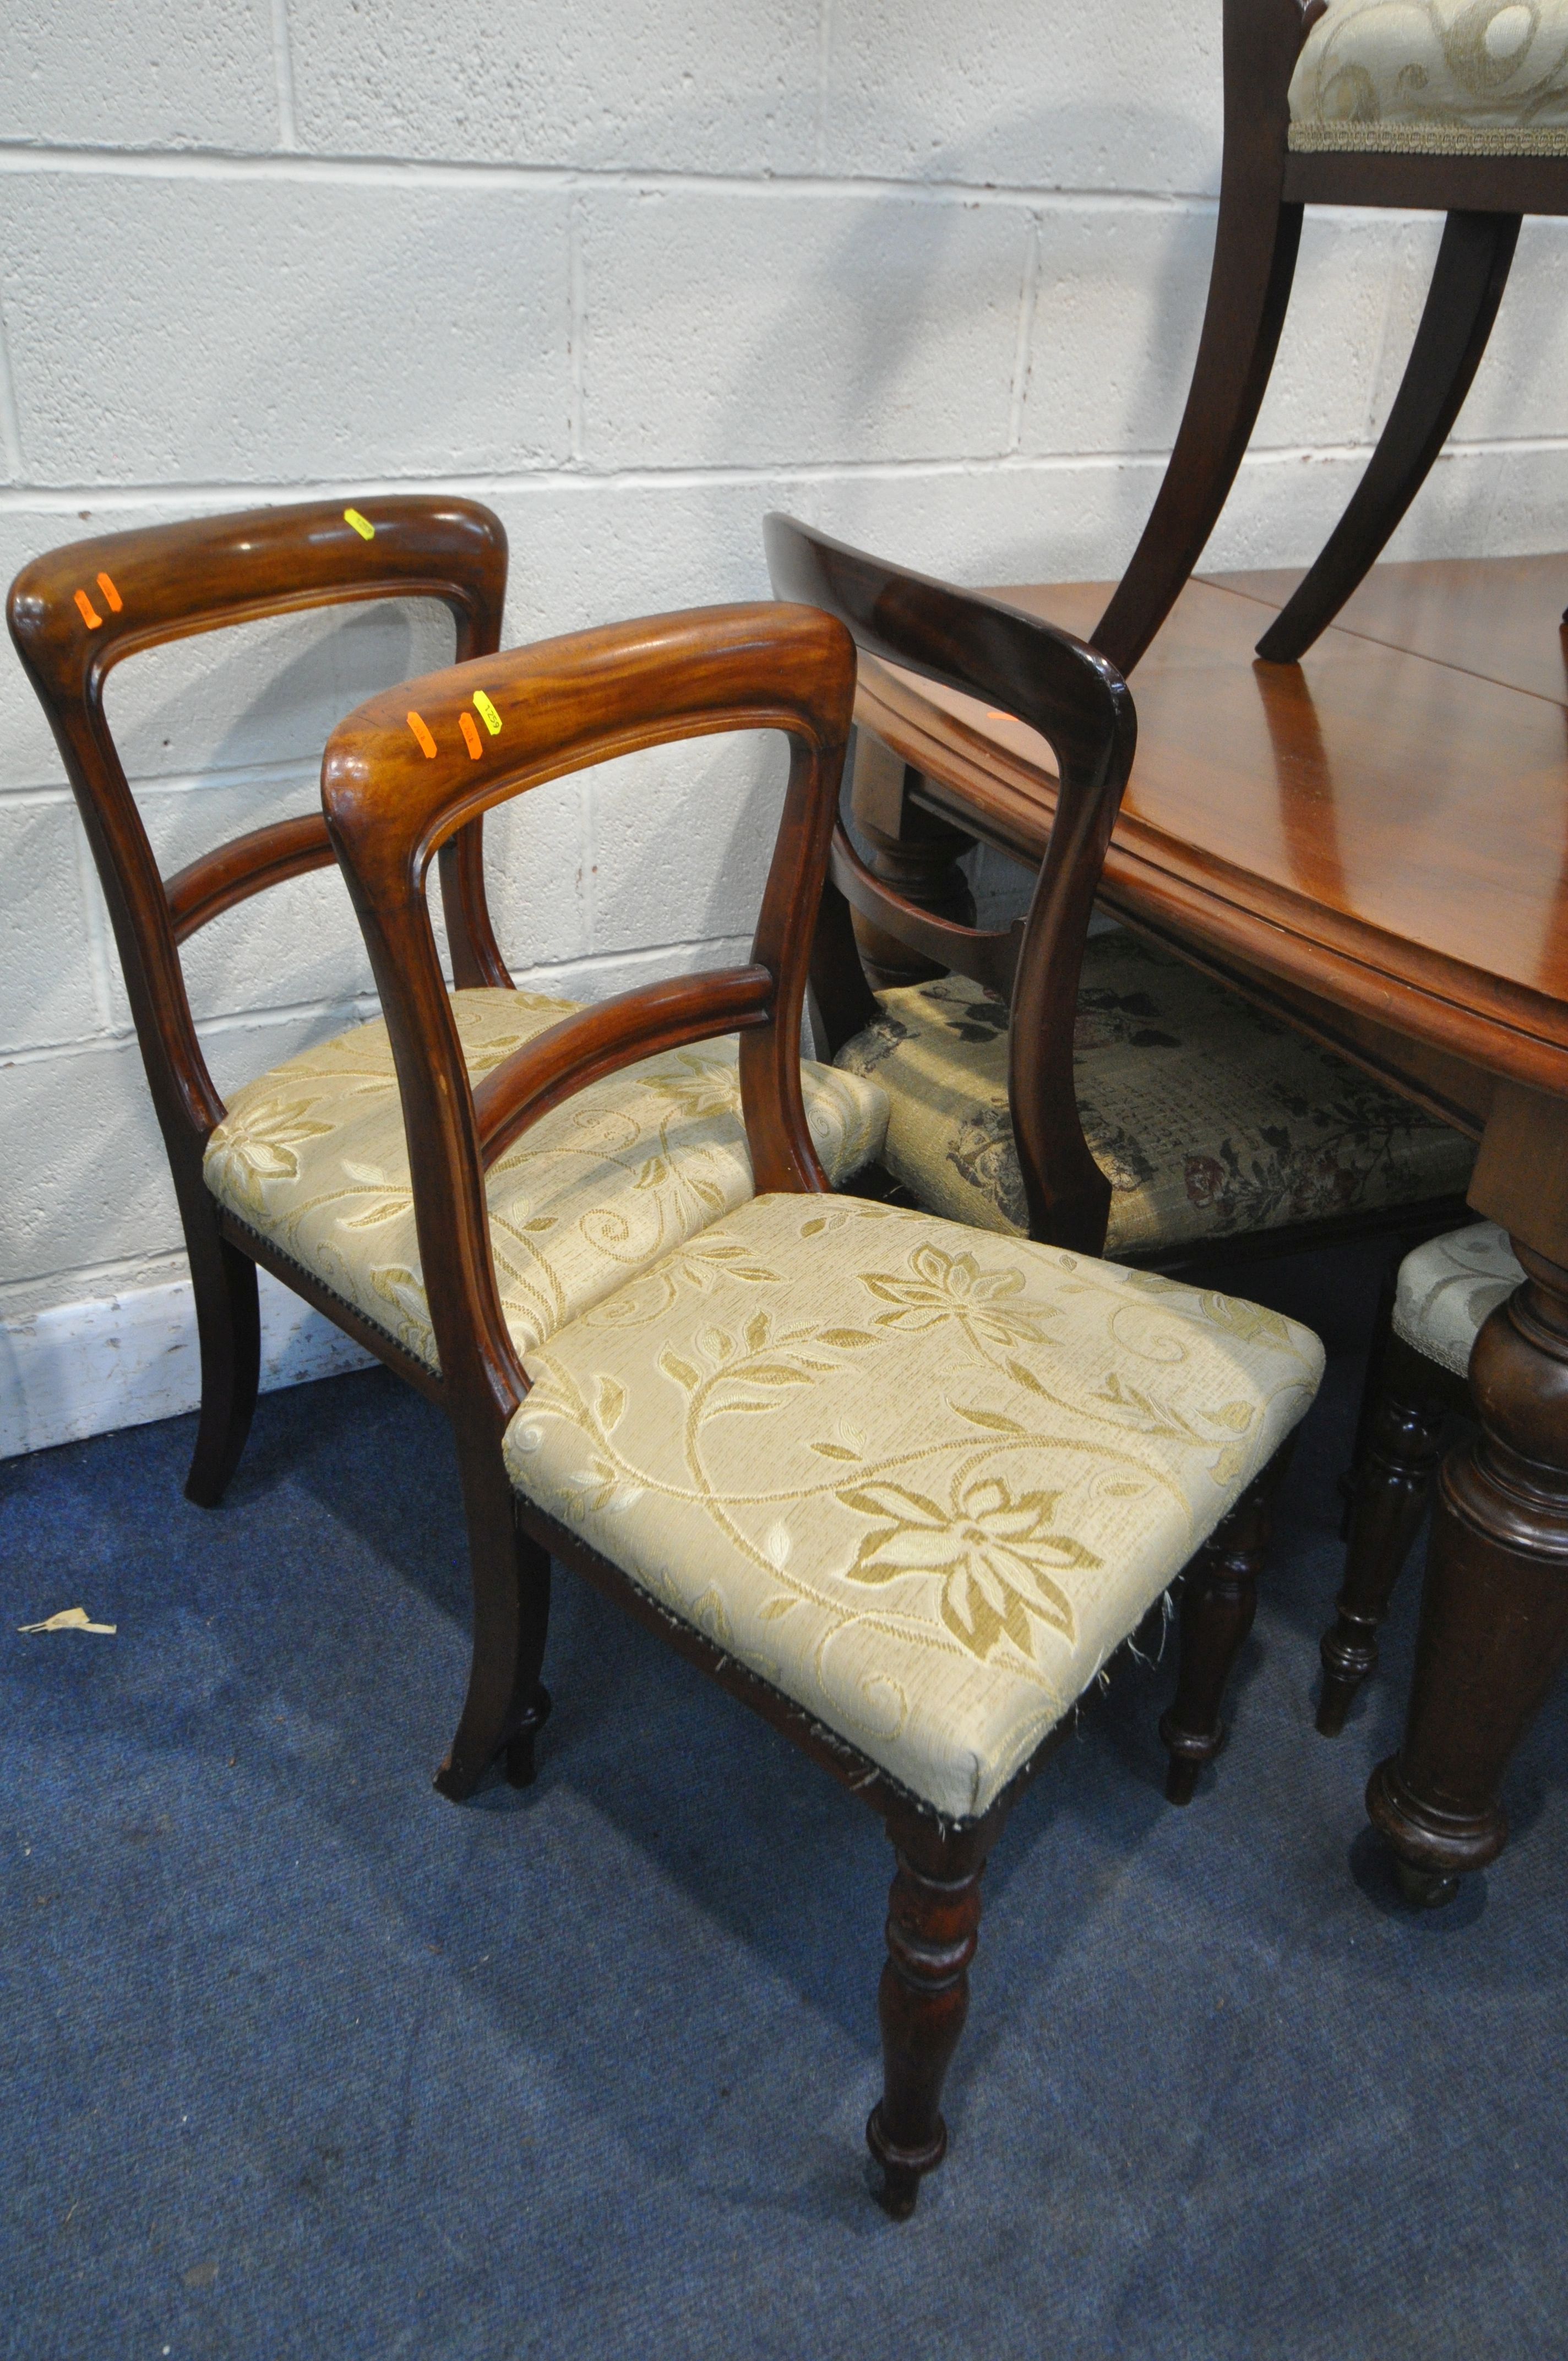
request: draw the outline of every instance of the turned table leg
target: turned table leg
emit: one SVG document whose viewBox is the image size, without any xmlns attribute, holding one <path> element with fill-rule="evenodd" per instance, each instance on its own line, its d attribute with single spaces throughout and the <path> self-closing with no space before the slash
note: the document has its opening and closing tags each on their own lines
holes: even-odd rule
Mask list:
<svg viewBox="0 0 1568 2361">
<path fill-rule="evenodd" d="M 1463 1873 L 1481 1868 L 1501 1853 L 1508 1832 L 1498 1792 L 1509 1758 L 1549 1690 L 1568 1645 L 1568 1270 L 1535 1254 L 1516 1237 L 1512 1241 L 1527 1279 L 1480 1330 L 1469 1376 L 1481 1432 L 1477 1441 L 1449 1455 L 1440 1478 L 1407 1724 L 1399 1752 L 1375 1770 L 1366 1794 L 1369 1816 L 1393 1847 L 1407 1898 L 1428 1905 L 1450 1900 Z"/>
</svg>

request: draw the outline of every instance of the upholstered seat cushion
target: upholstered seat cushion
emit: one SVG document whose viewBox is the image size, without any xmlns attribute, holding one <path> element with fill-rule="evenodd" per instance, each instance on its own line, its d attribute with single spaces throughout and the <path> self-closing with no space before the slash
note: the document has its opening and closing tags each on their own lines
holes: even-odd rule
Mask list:
<svg viewBox="0 0 1568 2361">
<path fill-rule="evenodd" d="M 1568 0 L 1332 0 L 1303 45 L 1291 82 L 1289 146 L 1298 150 L 1544 155 L 1568 153 Z"/>
<path fill-rule="evenodd" d="M 1525 1275 L 1511 1249 L 1507 1234 L 1497 1224 L 1482 1222 L 1428 1241 L 1404 1257 L 1399 1268 L 1393 1320 L 1394 1332 L 1416 1350 L 1458 1376 L 1466 1377 L 1475 1337 L 1489 1313 L 1515 1290 Z"/>
<path fill-rule="evenodd" d="M 531 1126 L 487 1174 L 491 1238 L 505 1317 L 521 1353 L 752 1192 L 752 1175 L 740 1114 L 737 1045 L 733 1037 L 652 1058 L 593 1085 Z M 387 1028 L 379 1019 L 337 1037 L 239 1089 L 207 1148 L 204 1178 L 220 1202 L 431 1367 L 438 1363 L 421 1272 L 401 1108 Z M 812 1136 L 829 1179 L 843 1180 L 880 1151 L 887 1102 L 878 1088 L 813 1063 L 803 1066 L 804 1096 Z M 479 989 L 454 993 L 451 1003 L 469 1073 L 477 1081 L 525 1042 L 573 1013 L 576 1004 L 530 993 Z"/>
<path fill-rule="evenodd" d="M 1464 1191 L 1475 1150 L 1464 1138 L 1182 963 L 1118 929 L 1092 937 L 1086 949 L 1075 1038 L 1075 1080 L 1085 1137 L 1113 1190 L 1105 1253 L 1124 1256 Z M 926 1206 L 954 1220 L 1000 1231 L 1026 1231 L 1026 1211 L 1007 1101 L 1007 1009 L 980 986 L 952 976 L 882 994 L 884 1016 L 840 1050 L 839 1067 L 883 1082 L 891 1104 L 883 1162 Z"/>
<path fill-rule="evenodd" d="M 946 1815 L 981 1814 L 1270 1457 L 1310 1403 L 1321 1371 L 1318 1339 L 1276 1312 L 1023 1240 L 1004 1240 L 861 1199 L 766 1195 L 743 1205 L 526 1356 L 532 1388 L 509 1427 L 504 1450 L 515 1485 L 652 1596 Z"/>
</svg>

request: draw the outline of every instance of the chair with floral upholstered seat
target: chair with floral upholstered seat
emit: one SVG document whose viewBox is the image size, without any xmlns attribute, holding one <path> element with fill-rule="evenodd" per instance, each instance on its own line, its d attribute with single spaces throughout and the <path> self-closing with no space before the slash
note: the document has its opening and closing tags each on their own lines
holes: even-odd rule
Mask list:
<svg viewBox="0 0 1568 2361">
<path fill-rule="evenodd" d="M 1232 487 L 1265 394 L 1287 310 L 1306 203 L 1438 210 L 1448 217 L 1428 298 L 1401 386 L 1360 484 L 1323 552 L 1257 646 L 1264 659 L 1293 663 L 1311 645 L 1375 563 L 1439 455 L 1471 385 L 1503 295 L 1523 214 L 1568 212 L 1568 0 L 1223 0 L 1224 145 L 1216 242 L 1207 309 L 1184 416 L 1162 486 L 1137 549 L 1092 639 L 1127 674 L 1136 665 L 1196 565 Z"/>
<path fill-rule="evenodd" d="M 1321 1637 L 1322 1682 L 1316 1727 L 1327 1737 L 1340 1734 L 1356 1692 L 1376 1665 L 1378 1632 L 1388 1613 L 1392 1594 L 1424 1517 L 1440 1465 L 1443 1425 L 1454 1411 L 1475 1413 L 1468 1374 L 1477 1338 L 1490 1315 L 1513 1294 L 1526 1276 L 1503 1229 L 1490 1222 L 1474 1222 L 1463 1229 L 1429 1240 L 1403 1258 L 1369 1361 L 1351 1484 L 1345 1568 L 1335 1620 Z"/>
<path fill-rule="evenodd" d="M 219 846 L 167 882 L 161 877 L 104 709 L 110 670 L 136 652 L 199 632 L 337 602 L 432 596 L 454 611 L 459 657 L 479 659 L 499 646 L 506 583 L 506 535 L 491 511 L 463 500 L 366 498 L 358 509 L 322 502 L 221 516 L 76 543 L 31 564 L 12 585 L 11 632 L 57 737 L 97 862 L 178 1199 L 194 1289 L 202 1360 L 202 1418 L 186 1492 L 202 1506 L 218 1503 L 245 1445 L 259 1378 L 257 1266 L 269 1270 L 419 1388 L 440 1396 L 441 1381 L 414 1229 L 407 1152 L 386 1025 L 362 1024 L 245 1084 L 225 1109 L 203 1059 L 186 992 L 181 949 L 209 921 L 259 891 L 334 861 L 320 808 Z M 487 1155 L 490 1237 L 502 1302 L 520 1350 L 528 1348 L 751 1192 L 734 1042 L 713 1041 L 652 1059 L 545 1119 L 517 1149 L 494 1142 Z M 487 906 L 479 820 L 443 848 L 441 878 L 454 979 L 451 1015 L 474 1083 L 576 1013 L 576 1003 L 513 990 Z M 515 1585 L 477 1554 L 472 1674 L 461 1722 L 436 1784 L 454 1799 L 466 1795 L 499 1752 L 518 1781 L 530 1775 L 532 1734 L 549 1700 L 514 1688 L 520 1611 Z M 814 1143 L 830 1174 L 844 1179 L 878 1150 L 886 1104 L 878 1087 L 814 1066 L 803 1082 Z M 471 763 L 494 725 L 480 677 L 457 747 Z M 436 751 L 415 705 L 405 725 Z"/>
<path fill-rule="evenodd" d="M 1121 928 L 1078 940 L 1047 862 L 1023 925 L 988 933 L 918 908 L 867 868 L 842 826 L 837 830 L 812 975 L 822 1044 L 840 1068 L 879 1081 L 890 1099 L 883 1168 L 918 1204 L 951 1219 L 1172 1269 L 1389 1226 L 1419 1235 L 1460 1218 L 1475 1149 L 1462 1135 L 1184 962 Z M 895 571 L 777 514 L 764 527 L 774 588 L 836 611 L 864 646 L 893 631 L 887 598 L 875 604 L 866 589 Z M 927 583 L 924 592 L 965 623 L 948 649 L 952 671 L 972 695 L 995 705 L 984 681 L 984 630 L 1010 609 L 985 598 Z M 948 973 L 872 995 L 851 932 L 850 909 Z M 1082 1138 L 1102 1179 L 1098 1191 L 1058 1176 L 1064 1140 Z M 921 577 L 898 574 L 906 598 Z"/>
<path fill-rule="evenodd" d="M 470 765 L 455 730 L 479 669 L 462 665 L 369 702 L 334 732 L 323 763 L 323 797 L 376 972 L 396 1064 L 424 1292 L 444 1392 L 464 1443 L 472 1544 L 514 1571 L 525 1615 L 518 1687 L 529 1694 L 543 1660 L 552 1556 L 576 1570 L 776 1726 L 883 1817 L 897 1854 L 880 1998 L 885 2086 L 867 2128 L 890 2211 L 905 2215 L 946 2149 L 941 2083 L 965 2015 L 983 1864 L 1016 1794 L 1072 1723 L 1074 1706 L 1184 1565 L 1199 1608 L 1184 1618 L 1173 1762 L 1207 1758 L 1284 1444 L 1314 1393 L 1322 1360 L 1316 1338 L 1276 1313 L 1093 1259 L 828 1191 L 803 1105 L 798 1036 L 855 688 L 854 642 L 833 617 L 801 606 L 765 605 L 655 618 L 508 653 L 481 674 L 501 729 Z M 425 892 L 436 851 L 491 807 L 609 752 L 742 728 L 785 734 L 791 771 L 751 959 L 741 966 L 649 987 L 563 1021 L 473 1083 L 437 961 Z M 738 1033 L 740 1092 L 757 1193 L 532 1345 L 518 1337 L 488 1244 L 485 1145 L 529 1141 L 597 1080 L 726 1033 Z M 1063 785 L 1050 855 L 1058 981 L 1069 993 L 1133 739 L 1130 699 L 1112 667 L 1048 627 L 885 570 L 867 587 L 899 657 L 950 678 L 954 633 L 974 632 L 962 661 L 1057 747 Z M 1044 1158 L 1057 1201 L 1091 1224 L 1104 1184 L 1070 1119 Z M 405 723 L 411 702 L 428 720 L 438 759 L 427 762 Z"/>
</svg>

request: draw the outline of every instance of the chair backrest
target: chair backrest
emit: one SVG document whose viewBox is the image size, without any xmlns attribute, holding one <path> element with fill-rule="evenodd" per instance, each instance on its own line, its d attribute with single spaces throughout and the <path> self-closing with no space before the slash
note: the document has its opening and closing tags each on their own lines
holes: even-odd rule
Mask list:
<svg viewBox="0 0 1568 2361">
<path fill-rule="evenodd" d="M 458 655 L 476 656 L 499 645 L 506 587 L 507 543 L 501 523 L 488 509 L 462 500 L 398 497 L 347 509 L 332 501 L 269 508 L 82 540 L 32 562 L 14 580 L 6 607 L 11 635 L 53 730 L 83 820 L 111 915 L 148 1076 L 177 1178 L 188 1172 L 224 1109 L 197 1041 L 180 961 L 180 944 L 224 909 L 282 880 L 331 863 L 334 855 L 319 809 L 221 845 L 167 882 L 160 874 L 104 714 L 104 684 L 113 667 L 135 653 L 194 634 L 327 604 L 425 596 L 442 600 L 455 615 Z M 509 982 L 485 909 L 478 829 L 453 854 L 443 880 L 457 982 Z"/>
<path fill-rule="evenodd" d="M 506 1419 L 527 1389 L 503 1316 L 489 1247 L 484 1169 L 520 1132 L 567 1096 L 643 1056 L 738 1030 L 742 1109 L 758 1189 L 826 1190 L 801 1101 L 799 1043 L 814 919 L 825 875 L 854 697 L 854 651 L 848 634 L 828 617 L 790 607 L 762 605 L 695 610 L 585 632 L 432 674 L 365 703 L 333 732 L 323 763 L 323 807 L 361 923 L 390 1035 L 403 1107 L 422 1273 L 445 1384 L 455 1403 L 478 1418 Z M 581 1012 L 527 1044 L 471 1089 L 440 969 L 426 897 L 429 863 L 458 831 L 499 802 L 588 764 L 671 741 L 742 730 L 779 730 L 791 742 L 790 775 L 749 964 L 654 983 Z"/>
<path fill-rule="evenodd" d="M 1057 756 L 1059 783 L 1051 832 L 1024 928 L 992 934 L 935 918 L 887 887 L 862 863 L 840 824 L 836 834 L 812 980 L 835 1052 L 848 1034 L 880 1013 L 859 966 L 846 901 L 911 948 L 1011 997 L 1010 1103 L 1033 1235 L 1093 1252 L 1102 1246 L 1112 1192 L 1084 1141 L 1073 1082 L 1073 1032 L 1084 946 L 1095 893 L 1136 742 L 1135 713 L 1128 686 L 1108 660 L 1070 635 L 1005 603 L 917 575 L 842 544 L 784 515 L 770 515 L 764 528 L 772 580 L 781 597 L 813 603 L 839 618 L 863 652 L 1004 710 L 1041 734 Z"/>
</svg>

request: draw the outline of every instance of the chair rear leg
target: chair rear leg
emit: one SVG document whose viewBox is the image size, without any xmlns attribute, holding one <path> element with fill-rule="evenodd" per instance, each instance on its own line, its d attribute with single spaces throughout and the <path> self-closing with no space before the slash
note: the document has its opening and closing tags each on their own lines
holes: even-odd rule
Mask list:
<svg viewBox="0 0 1568 2361">
<path fill-rule="evenodd" d="M 1520 225 L 1519 214 L 1455 212 L 1449 214 L 1426 304 L 1399 390 L 1365 476 L 1324 549 L 1275 622 L 1256 645 L 1259 658 L 1281 664 L 1296 663 L 1332 620 L 1380 555 L 1442 449 L 1485 351 L 1510 270 Z"/>
<path fill-rule="evenodd" d="M 1183 1806 L 1191 1800 L 1200 1771 L 1219 1754 L 1228 1735 L 1221 1715 L 1224 1696 L 1238 1654 L 1255 1620 L 1257 1583 L 1270 1538 L 1273 1501 L 1290 1454 L 1286 1445 L 1223 1520 L 1185 1572 L 1181 1606 L 1178 1688 L 1171 1707 L 1161 1718 L 1158 1732 L 1169 1756 L 1165 1795 L 1170 1803 Z"/>
<path fill-rule="evenodd" d="M 943 1838 L 934 1823 L 912 1818 L 888 1824 L 897 1860 L 885 1928 L 887 1956 L 878 1991 L 884 2072 L 883 2091 L 866 2125 L 867 2144 L 883 2176 L 880 2202 L 893 2219 L 907 2220 L 916 2208 L 921 2179 L 943 2162 L 948 2134 L 939 2108 L 943 2085 L 968 2014 L 968 1969 L 976 1950 L 981 1907 L 980 1881 L 994 1831 L 985 1825 Z"/>
<path fill-rule="evenodd" d="M 1357 1689 L 1377 1664 L 1377 1633 L 1388 1612 L 1392 1593 L 1425 1513 L 1441 1457 L 1441 1437 L 1450 1399 L 1427 1363 L 1397 1337 L 1391 1337 L 1377 1370 L 1363 1442 L 1354 1472 L 1345 1571 L 1334 1623 L 1323 1633 L 1320 1645 L 1324 1676 L 1315 1726 L 1325 1737 L 1340 1735 Z"/>
<path fill-rule="evenodd" d="M 500 1456 L 498 1439 L 484 1451 L 461 1449 L 473 1589 L 473 1650 L 468 1688 L 457 1732 L 433 1782 L 440 1794 L 455 1803 L 467 1799 L 497 1759 L 504 1756 L 507 1778 L 516 1787 L 530 1784 L 534 1777 L 534 1741 L 550 1711 L 551 1700 L 539 1678 L 548 1630 L 551 1569 L 550 1553 L 524 1528 Z"/>
<path fill-rule="evenodd" d="M 256 1265 L 221 1235 L 215 1205 L 210 1200 L 184 1223 L 197 1316 L 202 1380 L 201 1410 L 197 1440 L 185 1487 L 186 1497 L 197 1505 L 211 1509 L 220 1502 L 245 1447 L 257 1401 L 259 1370 L 259 1317 Z"/>
<path fill-rule="evenodd" d="M 1290 293 L 1300 234 L 1302 207 L 1282 202 L 1288 132 L 1288 83 L 1305 31 L 1300 0 L 1231 0 L 1224 13 L 1224 151 L 1215 250 L 1200 346 L 1182 421 L 1160 490 L 1134 556 L 1092 636 L 1092 643 L 1125 674 L 1137 664 L 1184 588 L 1221 513 L 1247 445 L 1270 375 Z"/>
</svg>

